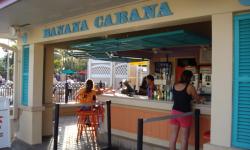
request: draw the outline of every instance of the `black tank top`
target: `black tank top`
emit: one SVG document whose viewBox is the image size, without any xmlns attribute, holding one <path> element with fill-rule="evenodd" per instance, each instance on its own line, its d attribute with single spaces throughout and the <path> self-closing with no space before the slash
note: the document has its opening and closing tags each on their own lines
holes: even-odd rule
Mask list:
<svg viewBox="0 0 250 150">
<path fill-rule="evenodd" d="M 189 84 L 188 83 L 182 91 L 179 91 L 175 90 L 175 85 L 173 88 L 173 98 L 174 102 L 173 109 L 178 111 L 185 112 L 190 112 L 191 110 L 191 104 L 192 96 L 187 93 L 187 91 L 186 91 Z"/>
</svg>

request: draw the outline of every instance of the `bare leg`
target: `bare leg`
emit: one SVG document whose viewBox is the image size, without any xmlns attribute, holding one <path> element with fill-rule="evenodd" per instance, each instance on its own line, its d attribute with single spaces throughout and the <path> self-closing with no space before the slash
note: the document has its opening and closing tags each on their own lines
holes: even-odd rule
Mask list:
<svg viewBox="0 0 250 150">
<path fill-rule="evenodd" d="M 174 125 L 171 125 L 171 129 L 170 144 L 170 150 L 176 150 L 176 143 L 179 131 L 180 127 L 181 126 L 176 125 L 172 124 Z"/>
<path fill-rule="evenodd" d="M 190 127 L 186 127 L 188 128 L 181 128 L 182 135 L 181 138 L 181 150 L 188 150 L 188 144 L 190 132 Z"/>
</svg>

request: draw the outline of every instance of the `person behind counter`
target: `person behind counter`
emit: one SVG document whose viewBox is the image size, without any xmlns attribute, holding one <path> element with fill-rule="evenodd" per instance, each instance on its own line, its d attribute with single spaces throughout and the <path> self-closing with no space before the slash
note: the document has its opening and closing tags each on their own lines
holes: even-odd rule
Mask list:
<svg viewBox="0 0 250 150">
<path fill-rule="evenodd" d="M 153 96 L 155 88 L 154 81 L 154 77 L 151 75 L 149 75 L 145 78 L 147 78 L 147 94 L 149 99 L 153 99 Z"/>
<path fill-rule="evenodd" d="M 190 82 L 193 75 L 193 74 L 190 70 L 186 70 L 182 73 L 180 81 L 173 86 L 173 99 L 174 103 L 173 108 L 171 112 L 174 115 L 181 114 L 192 111 L 191 104 L 191 99 L 198 100 L 198 96 L 196 91 L 194 87 Z M 186 116 L 184 117 L 172 119 L 170 121 L 171 127 L 170 146 L 170 150 L 175 150 L 176 148 L 176 143 L 179 131 L 181 129 L 182 134 L 181 141 L 181 150 L 187 150 L 188 148 L 188 141 L 190 133 L 190 129 L 192 125 L 192 116 Z"/>
<path fill-rule="evenodd" d="M 122 95 L 123 94 L 127 94 L 128 96 L 132 96 L 135 91 L 134 90 L 129 83 L 130 82 L 126 80 L 122 82 L 124 83 L 123 84 L 126 88 L 121 90 Z"/>
<path fill-rule="evenodd" d="M 142 83 L 140 87 L 139 88 L 139 95 L 141 95 L 146 96 L 147 94 L 147 77 L 145 76 L 142 81 Z"/>
<path fill-rule="evenodd" d="M 86 111 L 89 110 L 91 110 L 92 105 L 95 103 L 96 99 L 96 93 L 93 89 L 94 84 L 92 80 L 88 79 L 86 82 L 86 84 L 84 88 L 80 88 L 78 92 L 77 92 L 75 97 L 77 101 L 81 103 L 82 104 L 87 104 L 82 106 L 81 105 L 80 110 Z"/>
</svg>

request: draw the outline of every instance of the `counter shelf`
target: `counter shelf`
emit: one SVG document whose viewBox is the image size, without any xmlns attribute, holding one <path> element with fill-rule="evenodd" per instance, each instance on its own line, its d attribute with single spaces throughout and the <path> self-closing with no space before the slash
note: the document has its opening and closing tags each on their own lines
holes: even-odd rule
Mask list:
<svg viewBox="0 0 250 150">
<path fill-rule="evenodd" d="M 149 100 L 147 96 L 134 95 L 133 97 L 130 97 L 126 95 L 118 93 L 114 93 L 116 94 L 104 94 L 97 96 L 97 100 L 102 101 L 111 100 L 112 104 L 123 105 L 134 107 L 139 107 L 147 109 L 154 109 L 160 111 L 167 111 L 171 110 L 173 105 L 173 101 L 159 100 Z M 201 110 L 201 114 L 210 115 L 211 113 L 211 107 L 210 102 L 205 102 L 205 104 L 193 104 L 193 109 L 199 109 Z"/>
</svg>

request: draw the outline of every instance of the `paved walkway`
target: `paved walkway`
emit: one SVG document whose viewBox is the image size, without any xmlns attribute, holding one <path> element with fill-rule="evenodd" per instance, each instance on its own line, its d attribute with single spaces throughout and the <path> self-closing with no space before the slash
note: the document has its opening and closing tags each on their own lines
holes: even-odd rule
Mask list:
<svg viewBox="0 0 250 150">
<path fill-rule="evenodd" d="M 59 133 L 58 144 L 58 150 L 97 150 L 101 149 L 102 146 L 99 145 L 97 141 L 93 141 L 89 136 L 83 135 L 83 136 L 78 143 L 76 140 L 77 132 L 76 119 L 78 118 L 71 116 L 67 117 L 61 117 L 59 121 L 59 130 L 58 135 Z M 43 138 L 43 143 L 41 144 L 31 146 L 26 144 L 19 140 L 16 140 L 12 143 L 11 148 L 5 148 L 1 150 L 53 150 L 53 137 L 49 137 L 51 138 Z"/>
</svg>

